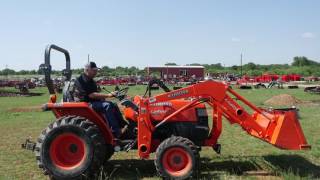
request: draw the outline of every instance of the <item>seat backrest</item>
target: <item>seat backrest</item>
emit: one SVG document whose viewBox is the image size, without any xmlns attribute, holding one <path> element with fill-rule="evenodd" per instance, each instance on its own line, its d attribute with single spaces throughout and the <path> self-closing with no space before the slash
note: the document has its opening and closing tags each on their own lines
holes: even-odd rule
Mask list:
<svg viewBox="0 0 320 180">
<path fill-rule="evenodd" d="M 74 98 L 74 94 L 75 90 L 74 81 L 65 81 L 65 84 L 63 90 L 63 102 L 71 102 L 75 101 Z"/>
</svg>

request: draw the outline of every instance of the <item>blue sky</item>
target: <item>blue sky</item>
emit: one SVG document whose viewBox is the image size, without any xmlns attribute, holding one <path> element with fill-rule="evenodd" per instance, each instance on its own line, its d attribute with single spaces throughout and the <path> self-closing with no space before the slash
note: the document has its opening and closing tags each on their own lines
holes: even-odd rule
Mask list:
<svg viewBox="0 0 320 180">
<path fill-rule="evenodd" d="M 263 64 L 278 63 L 291 63 L 293 56 L 305 56 L 320 62 L 320 0 L 226 0 L 222 1 L 206 0 L 153 0 L 83 1 L 63 0 L 48 1 L 44 0 L 34 1 L 0 1 L 0 50 L 1 54 L 0 63 L 0 69 L 4 69 L 7 64 L 9 68 L 20 70 L 25 69 L 36 69 L 43 60 L 44 49 L 47 44 L 53 43 L 69 50 L 71 54 L 72 64 L 74 68 L 82 67 L 87 61 L 87 53 L 99 66 L 106 65 L 113 67 L 118 66 L 133 66 L 144 67 L 150 65 L 162 65 L 166 62 L 175 62 L 181 65 L 192 63 L 221 63 L 226 66 L 239 64 L 240 54 L 244 53 L 244 62 L 251 62 Z M 63 67 L 63 56 L 57 53 L 53 53 L 54 68 L 58 69 Z"/>
</svg>

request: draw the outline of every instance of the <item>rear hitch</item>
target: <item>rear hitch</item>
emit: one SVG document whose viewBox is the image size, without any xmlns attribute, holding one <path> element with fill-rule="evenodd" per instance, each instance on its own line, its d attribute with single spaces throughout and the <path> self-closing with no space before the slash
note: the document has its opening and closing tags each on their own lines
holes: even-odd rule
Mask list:
<svg viewBox="0 0 320 180">
<path fill-rule="evenodd" d="M 34 151 L 36 146 L 36 143 L 32 141 L 28 138 L 29 139 L 26 139 L 25 143 L 21 144 L 21 146 L 22 148 L 27 150 Z"/>
</svg>

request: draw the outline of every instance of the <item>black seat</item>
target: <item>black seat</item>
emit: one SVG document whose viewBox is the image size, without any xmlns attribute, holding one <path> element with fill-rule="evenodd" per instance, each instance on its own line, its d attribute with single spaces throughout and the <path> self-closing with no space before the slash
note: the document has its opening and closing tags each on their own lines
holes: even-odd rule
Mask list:
<svg viewBox="0 0 320 180">
<path fill-rule="evenodd" d="M 63 102 L 73 102 L 75 101 L 74 94 L 75 87 L 74 86 L 74 81 L 65 81 L 65 84 L 63 90 Z"/>
</svg>

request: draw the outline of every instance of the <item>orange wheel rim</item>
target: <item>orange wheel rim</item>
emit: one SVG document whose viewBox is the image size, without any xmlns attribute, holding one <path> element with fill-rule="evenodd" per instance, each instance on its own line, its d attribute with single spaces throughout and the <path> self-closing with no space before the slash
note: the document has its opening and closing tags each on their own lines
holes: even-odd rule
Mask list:
<svg viewBox="0 0 320 180">
<path fill-rule="evenodd" d="M 191 170 L 192 166 L 192 159 L 190 155 L 187 151 L 182 148 L 178 147 L 174 147 L 167 150 L 165 152 L 163 156 L 162 161 L 163 166 L 167 173 L 171 174 L 170 175 L 178 177 L 186 174 Z"/>
<path fill-rule="evenodd" d="M 49 154 L 53 164 L 58 167 L 62 169 L 67 170 L 73 169 L 79 167 L 85 159 L 86 155 L 86 147 L 84 141 L 79 137 L 71 133 L 63 133 L 65 134 L 58 135 L 53 141 L 50 147 L 50 149 Z"/>
</svg>

